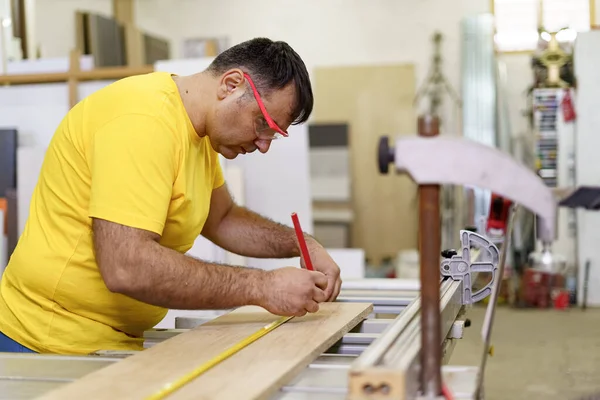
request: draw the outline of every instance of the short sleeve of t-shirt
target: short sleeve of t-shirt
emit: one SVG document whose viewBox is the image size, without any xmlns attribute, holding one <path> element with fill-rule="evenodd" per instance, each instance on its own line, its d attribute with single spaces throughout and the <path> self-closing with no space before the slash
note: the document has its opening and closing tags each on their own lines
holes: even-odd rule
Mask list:
<svg viewBox="0 0 600 400">
<path fill-rule="evenodd" d="M 173 183 L 176 177 L 179 159 L 179 152 L 176 138 L 170 129 L 154 117 L 140 114 L 132 114 L 118 117 L 105 125 L 96 132 L 92 140 L 91 153 L 91 188 L 89 212 L 90 217 L 102 219 L 128 226 L 162 234 L 172 194 Z"/>
</svg>

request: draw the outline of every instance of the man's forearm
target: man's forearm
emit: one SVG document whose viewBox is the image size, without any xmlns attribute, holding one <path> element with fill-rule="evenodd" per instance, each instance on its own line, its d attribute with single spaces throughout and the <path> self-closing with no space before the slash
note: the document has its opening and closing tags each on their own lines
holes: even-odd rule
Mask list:
<svg viewBox="0 0 600 400">
<path fill-rule="evenodd" d="M 222 220 L 211 240 L 221 247 L 234 253 L 249 257 L 262 258 L 290 258 L 300 256 L 297 241 L 294 229 L 266 218 L 246 208 L 235 205 Z M 304 234 L 307 239 L 312 239 L 309 234 Z"/>
<path fill-rule="evenodd" d="M 132 262 L 123 271 L 127 276 L 123 277 L 124 285 L 120 292 L 133 298 L 150 304 L 173 309 L 226 309 L 246 305 L 259 305 L 267 272 L 257 269 L 221 265 L 201 261 L 172 250 L 153 241 L 145 244 L 143 249 L 138 249 Z"/>
</svg>

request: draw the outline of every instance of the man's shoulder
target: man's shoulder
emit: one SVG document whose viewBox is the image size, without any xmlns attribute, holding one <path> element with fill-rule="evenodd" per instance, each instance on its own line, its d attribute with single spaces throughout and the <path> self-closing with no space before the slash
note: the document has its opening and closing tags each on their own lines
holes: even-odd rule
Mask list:
<svg viewBox="0 0 600 400">
<path fill-rule="evenodd" d="M 91 97 L 101 98 L 99 97 L 110 98 L 122 102 L 127 102 L 135 98 L 136 103 L 130 103 L 132 107 L 138 104 L 147 104 L 151 102 L 163 102 L 165 98 L 175 94 L 176 87 L 172 79 L 170 74 L 163 72 L 154 72 L 140 75 L 136 75 L 121 79 L 94 93 Z"/>
<path fill-rule="evenodd" d="M 160 72 L 153 72 L 147 74 L 131 76 L 117 81 L 97 91 L 84 100 L 80 111 L 93 126 L 88 126 L 94 131 L 110 122 L 120 122 L 130 120 L 151 120 L 171 126 L 170 115 L 173 110 L 168 110 L 174 103 L 171 99 L 179 93 L 170 73 Z"/>
<path fill-rule="evenodd" d="M 149 72 L 149 73 L 134 75 L 117 80 L 110 86 L 114 86 L 132 89 L 143 90 L 167 90 L 174 87 L 174 83 L 171 73 L 159 71 Z"/>
</svg>

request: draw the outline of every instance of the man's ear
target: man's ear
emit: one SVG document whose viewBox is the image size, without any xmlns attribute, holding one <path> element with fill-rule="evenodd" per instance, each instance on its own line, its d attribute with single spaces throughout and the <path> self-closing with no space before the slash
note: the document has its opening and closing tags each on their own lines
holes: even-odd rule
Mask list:
<svg viewBox="0 0 600 400">
<path fill-rule="evenodd" d="M 243 87 L 244 79 L 243 71 L 237 68 L 226 71 L 220 78 L 218 93 L 219 99 L 223 99 L 228 96 L 234 94 L 238 90 Z"/>
</svg>

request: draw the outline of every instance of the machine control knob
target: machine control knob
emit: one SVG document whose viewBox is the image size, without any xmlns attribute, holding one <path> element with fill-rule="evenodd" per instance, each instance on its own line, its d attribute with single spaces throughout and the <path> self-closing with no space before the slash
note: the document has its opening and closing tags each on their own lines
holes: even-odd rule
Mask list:
<svg viewBox="0 0 600 400">
<path fill-rule="evenodd" d="M 456 250 L 452 249 L 446 249 L 441 252 L 442 257 L 446 258 L 447 259 L 451 258 L 456 255 L 458 254 Z"/>
<path fill-rule="evenodd" d="M 394 149 L 389 147 L 389 138 L 386 136 L 382 136 L 379 141 L 378 154 L 378 161 L 379 169 L 380 173 L 385 174 L 389 173 L 389 164 L 394 162 Z"/>
</svg>

